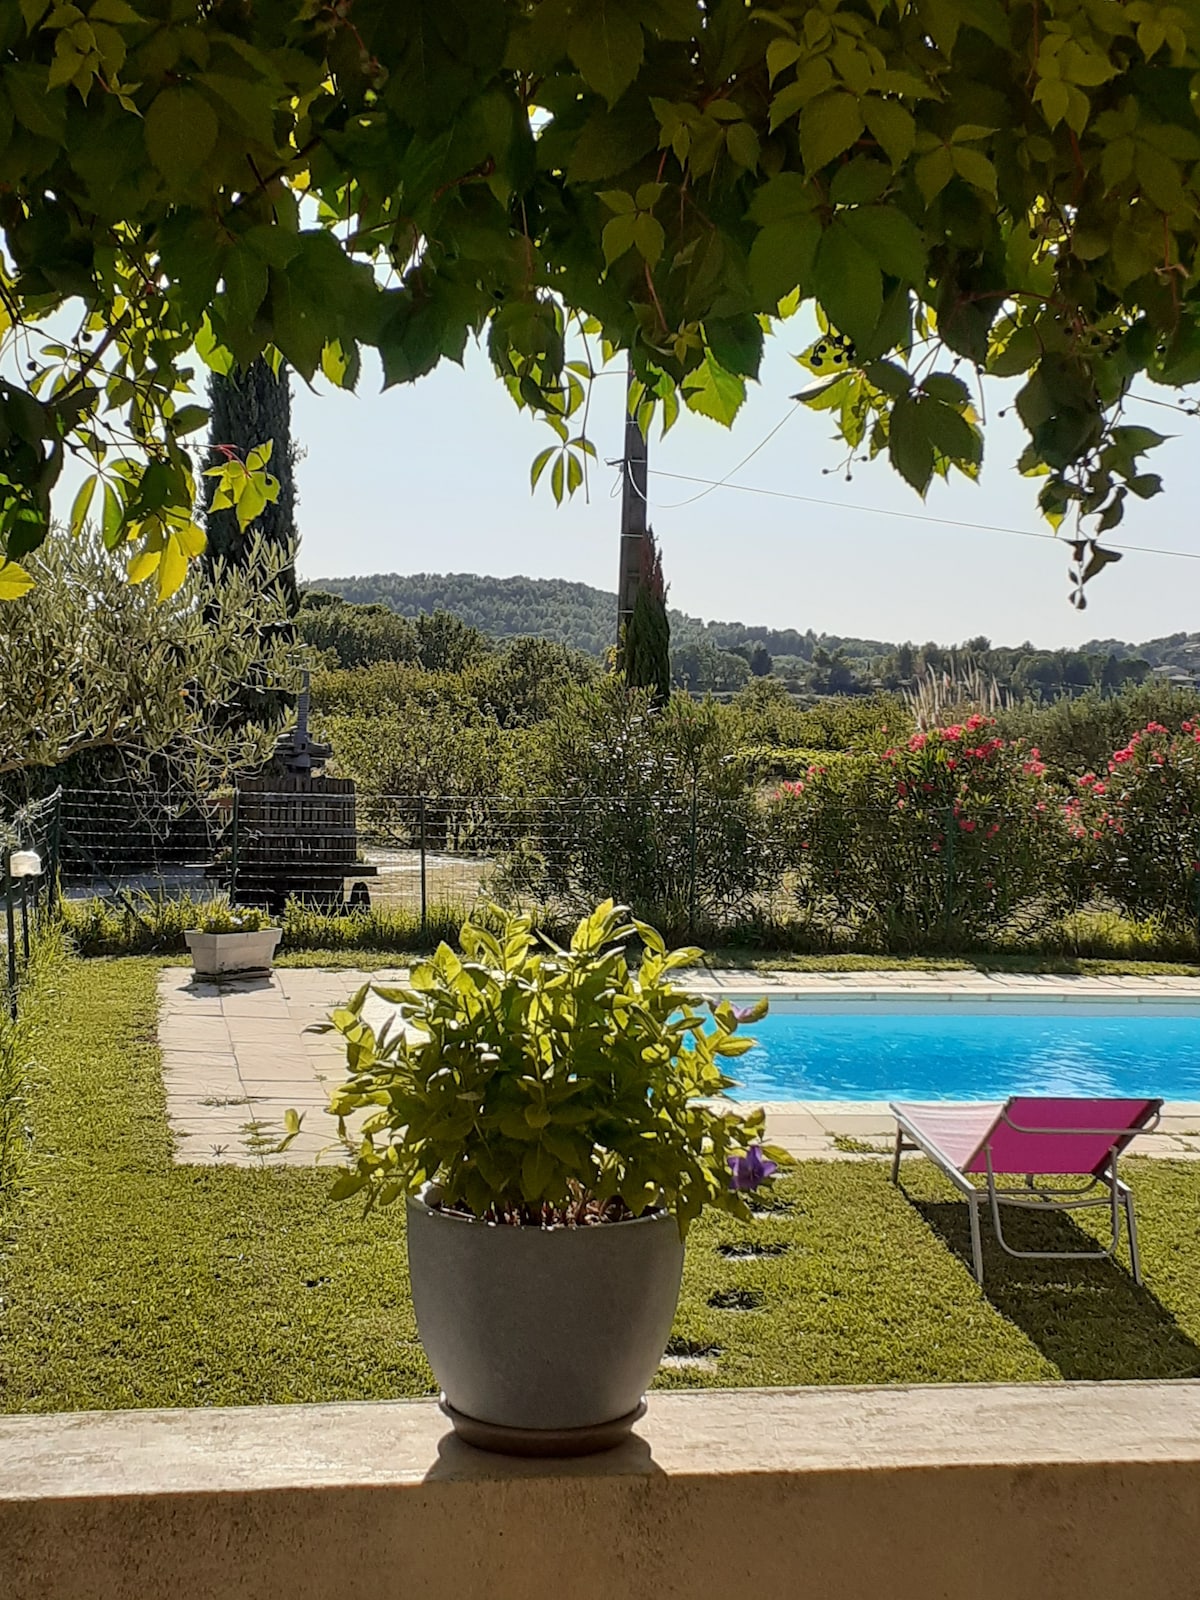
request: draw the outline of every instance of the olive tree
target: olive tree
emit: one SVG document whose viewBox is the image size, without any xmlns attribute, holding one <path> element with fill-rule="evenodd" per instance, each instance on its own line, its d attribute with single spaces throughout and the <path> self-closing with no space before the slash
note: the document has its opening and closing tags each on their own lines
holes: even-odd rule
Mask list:
<svg viewBox="0 0 1200 1600">
<path fill-rule="evenodd" d="M 128 583 L 123 562 L 90 529 L 75 540 L 53 537 L 27 560 L 33 583 L 26 593 L 0 608 L 0 653 L 4 661 L 4 705 L 0 725 L 0 778 L 58 766 L 89 752 L 115 752 L 128 766 L 153 766 L 161 780 L 164 770 L 208 787 L 269 755 L 277 727 L 242 723 L 232 715 L 247 690 L 293 682 L 292 645 L 278 638 L 278 622 L 286 617 L 286 556 L 253 540 L 245 562 L 206 573 L 194 565 L 176 593 L 161 602 L 153 589 Z"/>
</svg>

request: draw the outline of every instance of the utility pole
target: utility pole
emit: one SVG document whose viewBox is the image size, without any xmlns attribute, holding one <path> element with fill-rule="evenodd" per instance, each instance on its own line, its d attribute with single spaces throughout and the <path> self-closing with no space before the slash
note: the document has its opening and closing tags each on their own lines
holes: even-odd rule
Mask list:
<svg viewBox="0 0 1200 1600">
<path fill-rule="evenodd" d="M 643 544 L 647 529 L 648 458 L 647 442 L 629 405 L 635 378 L 633 367 L 630 361 L 627 379 L 619 552 L 618 601 L 618 662 L 622 661 L 625 630 L 632 616 L 640 579 Z"/>
</svg>

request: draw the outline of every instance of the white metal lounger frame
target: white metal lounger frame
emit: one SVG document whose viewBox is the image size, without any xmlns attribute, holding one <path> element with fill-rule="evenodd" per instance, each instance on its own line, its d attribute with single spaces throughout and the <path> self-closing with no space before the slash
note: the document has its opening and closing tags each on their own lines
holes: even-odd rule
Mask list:
<svg viewBox="0 0 1200 1600">
<path fill-rule="evenodd" d="M 1124 1212 L 1134 1283 L 1143 1284 L 1131 1190 L 1117 1175 L 1118 1156 L 1135 1137 L 1156 1131 L 1162 1112 L 1157 1109 L 1143 1126 L 1113 1130 L 1100 1128 L 1037 1128 L 1016 1124 L 1003 1107 L 1000 1111 L 985 1141 L 986 1187 L 982 1190 L 921 1130 L 893 1107 L 898 1127 L 891 1171 L 892 1182 L 898 1185 L 901 1156 L 908 1149 L 926 1154 L 968 1201 L 973 1265 L 977 1283 L 984 1284 L 984 1270 L 979 1213 L 979 1201 L 987 1197 L 997 1242 L 1008 1255 L 1022 1259 L 1104 1260 L 1113 1258 L 1120 1243 L 1121 1216 Z M 1011 1189 L 998 1187 L 992 1165 L 991 1133 L 1001 1121 L 1016 1132 L 1032 1136 L 1055 1137 L 1074 1134 L 1112 1137 L 1116 1141 L 1105 1169 L 1090 1176 L 1081 1186 L 1067 1189 L 1036 1185 L 1034 1175 L 1027 1176 L 1024 1188 Z M 1039 1251 L 1014 1249 L 1004 1238 L 1000 1210 L 1002 1204 L 1030 1211 L 1057 1212 L 1102 1208 L 1110 1212 L 1112 1237 L 1109 1247 L 1094 1251 Z M 1105 1195 L 1092 1197 L 1096 1187 L 1104 1187 Z"/>
</svg>

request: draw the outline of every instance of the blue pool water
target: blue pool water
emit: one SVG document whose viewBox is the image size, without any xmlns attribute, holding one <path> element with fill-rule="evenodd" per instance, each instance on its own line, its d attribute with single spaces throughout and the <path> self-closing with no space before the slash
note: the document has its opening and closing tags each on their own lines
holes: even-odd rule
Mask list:
<svg viewBox="0 0 1200 1600">
<path fill-rule="evenodd" d="M 727 1063 L 727 1071 L 740 1081 L 733 1098 L 757 1100 L 989 1100 L 1015 1093 L 1077 1095 L 1103 1094 L 1160 1096 L 1169 1100 L 1200 1101 L 1200 1014 L 1134 1015 L 1065 1014 L 1061 1009 L 980 1015 L 945 1006 L 936 1012 L 863 1014 L 775 1012 L 745 1030 L 759 1042 L 756 1049 Z"/>
</svg>

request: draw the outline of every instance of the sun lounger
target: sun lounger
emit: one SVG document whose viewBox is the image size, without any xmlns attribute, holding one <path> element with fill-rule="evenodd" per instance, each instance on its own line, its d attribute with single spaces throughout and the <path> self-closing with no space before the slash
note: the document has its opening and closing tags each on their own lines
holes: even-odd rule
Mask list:
<svg viewBox="0 0 1200 1600">
<path fill-rule="evenodd" d="M 898 1123 L 891 1181 L 898 1182 L 901 1156 L 905 1150 L 918 1150 L 933 1161 L 968 1201 L 974 1273 L 981 1285 L 984 1275 L 979 1215 L 980 1201 L 988 1202 L 997 1241 L 1009 1255 L 1022 1258 L 1105 1259 L 1116 1254 L 1124 1212 L 1134 1281 L 1142 1281 L 1131 1192 L 1117 1175 L 1118 1158 L 1137 1134 L 1150 1131 L 1160 1119 L 1161 1099 L 1012 1097 L 1006 1102 L 959 1104 L 893 1102 L 890 1108 Z M 1105 1208 L 1111 1212 L 1111 1245 L 1094 1251 L 1017 1250 L 1004 1239 L 1000 1209 L 1005 1206 L 1040 1212 Z M 1071 1187 L 1050 1187 L 1035 1180 L 1063 1176 L 1081 1180 Z M 1002 1188 L 997 1175 L 1019 1176 L 1026 1181 L 1019 1188 Z M 985 1178 L 982 1188 L 972 1179 Z"/>
</svg>

